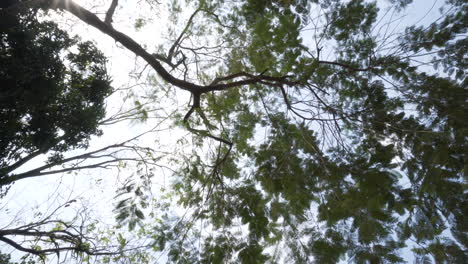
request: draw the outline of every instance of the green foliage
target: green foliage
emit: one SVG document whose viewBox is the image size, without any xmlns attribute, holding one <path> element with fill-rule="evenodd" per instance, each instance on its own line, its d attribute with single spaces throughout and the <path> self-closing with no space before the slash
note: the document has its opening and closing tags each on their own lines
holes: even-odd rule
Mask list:
<svg viewBox="0 0 468 264">
<path fill-rule="evenodd" d="M 227 159 L 215 169 L 212 164 L 218 160 L 212 155 L 205 159 L 197 152 L 181 169 L 175 186 L 182 206 L 197 209 L 202 212 L 194 217 L 214 229 L 210 235 L 198 237 L 206 242 L 201 252 L 203 263 L 227 263 L 234 261 L 249 263 L 274 263 L 278 259 L 300 263 L 336 263 L 343 259 L 358 263 L 404 263 L 400 253 L 413 243 L 415 255 L 423 261 L 450 262 L 466 262 L 467 227 L 462 218 L 467 215 L 465 165 L 467 123 L 464 115 L 466 107 L 466 36 L 466 5 L 460 1 L 447 1 L 453 9 L 428 27 L 410 27 L 390 44 L 386 35 L 380 34 L 378 15 L 380 11 L 377 1 L 243 1 L 224 16 L 223 25 L 245 25 L 245 30 L 222 28 L 223 36 L 231 45 L 239 45 L 235 37 L 248 44 L 225 52 L 230 61 L 217 70 L 217 76 L 244 71 L 276 76 L 292 76 L 298 83 L 287 88 L 264 83 L 209 94 L 202 109 L 212 121 L 209 128 L 222 127 L 222 136 L 232 141 L 234 146 Z M 428 72 L 415 60 L 422 56 L 441 74 Z M 398 12 L 404 10 L 412 1 L 390 1 Z M 235 230 L 237 224 L 244 227 L 241 235 L 213 235 Z M 309 16 L 315 7 L 320 9 L 321 19 Z M 304 34 L 300 31 L 312 24 L 314 33 Z M 313 37 L 315 43 L 309 46 L 303 36 Z M 269 255 L 272 246 L 279 253 Z M 225 153 L 227 148 L 218 148 L 219 153 Z M 445 236 L 449 230 L 453 237 Z M 332 55 L 323 55 L 323 50 Z"/>
<path fill-rule="evenodd" d="M 37 262 L 27 255 L 21 258 L 22 260 L 20 263 L 16 262 L 12 262 L 11 259 L 11 255 L 9 254 L 5 254 L 0 252 L 0 264 L 35 264 L 39 262 Z"/>
<path fill-rule="evenodd" d="M 129 231 L 134 231 L 137 225 L 140 225 L 145 218 L 145 210 L 149 205 L 149 198 L 147 194 L 150 192 L 151 178 L 153 176 L 151 170 L 147 171 L 142 168 L 140 168 L 136 171 L 139 176 L 140 181 L 138 182 L 133 181 L 131 177 L 124 183 L 122 187 L 117 190 L 116 198 L 117 202 L 114 209 L 116 216 L 117 223 L 121 225 L 127 224 Z M 119 244 L 123 247 L 122 243 Z"/>
<path fill-rule="evenodd" d="M 351 40 L 353 35 L 360 34 L 365 34 L 369 33 L 371 27 L 376 19 L 378 10 L 375 3 L 367 3 L 362 0 L 353 0 L 346 3 L 340 3 L 334 8 L 330 18 L 333 21 L 330 25 L 330 35 L 337 40 L 346 42 L 347 40 Z"/>
<path fill-rule="evenodd" d="M 15 264 L 17 263 L 10 262 L 10 260 L 11 258 L 9 254 L 0 253 L 0 264 Z"/>
<path fill-rule="evenodd" d="M 61 160 L 63 152 L 76 148 L 86 148 L 91 135 L 101 135 L 98 124 L 105 114 L 104 101 L 111 91 L 110 81 L 105 68 L 106 59 L 91 42 L 82 42 L 77 38 L 72 38 L 52 22 L 38 22 L 34 11 L 30 10 L 15 17 L 16 22 L 14 27 L 2 28 L 0 32 L 0 95 L 0 179 L 6 178 L 14 168 L 13 164 L 20 164 L 38 154 L 50 152 L 49 161 L 53 163 Z"/>
</svg>

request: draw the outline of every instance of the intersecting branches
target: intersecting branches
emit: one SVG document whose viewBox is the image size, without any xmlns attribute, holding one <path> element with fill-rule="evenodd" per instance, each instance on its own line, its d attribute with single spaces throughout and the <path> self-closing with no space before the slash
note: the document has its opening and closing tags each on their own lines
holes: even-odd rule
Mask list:
<svg viewBox="0 0 468 264">
<path fill-rule="evenodd" d="M 67 158 L 63 158 L 50 161 L 43 165 L 20 173 L 15 174 L 14 170 L 39 155 L 44 153 L 38 151 L 34 152 L 18 161 L 12 165 L 7 167 L 1 168 L 2 176 L 0 179 L 0 186 L 5 186 L 23 179 L 55 174 L 66 173 L 86 169 L 96 169 L 94 168 L 108 169 L 118 166 L 119 162 L 144 162 L 145 164 L 158 165 L 149 158 L 147 159 L 139 153 L 144 152 L 153 152 L 156 150 L 135 145 L 131 143 L 149 133 L 158 131 L 157 126 L 130 139 L 95 150 L 86 152 L 82 154 L 72 156 Z M 131 155 L 132 153 L 137 155 Z"/>
<path fill-rule="evenodd" d="M 203 6 L 198 7 L 192 15 L 184 28 L 168 51 L 167 57 L 152 54 L 147 51 L 133 39 L 121 32 L 116 30 L 108 23 L 102 20 L 94 14 L 71 0 L 40 0 L 36 1 L 27 1 L 33 4 L 41 3 L 49 6 L 49 8 L 55 8 L 69 12 L 84 22 L 97 29 L 121 44 L 129 50 L 146 61 L 157 73 L 161 78 L 170 84 L 178 88 L 192 93 L 193 102 L 192 106 L 184 118 L 184 123 L 188 124 L 188 120 L 196 109 L 203 121 L 207 121 L 200 108 L 202 95 L 209 92 L 222 91 L 247 85 L 263 84 L 272 87 L 278 87 L 285 97 L 284 88 L 284 86 L 305 86 L 292 78 L 294 77 L 289 75 L 279 76 L 273 76 L 265 75 L 266 71 L 259 74 L 248 73 L 243 71 L 222 76 L 216 78 L 207 84 L 200 84 L 178 78 L 165 69 L 161 62 L 163 62 L 173 67 L 177 67 L 180 62 L 173 63 L 172 58 L 184 37 L 187 33 L 196 15 L 200 12 L 205 12 Z M 188 126 L 189 130 L 200 135 L 206 136 L 230 146 L 233 144 L 230 141 L 213 135 L 207 131 L 201 130 L 197 130 Z M 319 61 L 319 63 L 343 67 L 351 71 L 366 71 L 371 69 L 356 68 L 337 62 L 333 62 Z M 108 22 L 114 11 L 117 1 L 113 1 L 107 13 L 107 22 Z M 293 109 L 291 103 L 285 98 L 289 109 Z M 108 164 L 97 164 L 97 166 L 105 166 Z"/>
<path fill-rule="evenodd" d="M 214 128 L 214 126 L 210 124 L 208 120 L 201 109 L 198 101 L 198 106 L 193 105 L 185 116 L 183 122 L 187 129 L 192 132 L 198 135 L 211 138 L 221 143 L 223 143 L 229 146 L 229 151 L 231 150 L 233 143 L 230 141 L 226 139 L 216 136 L 212 135 L 209 131 L 209 129 Z M 203 130 L 192 128 L 189 123 L 189 119 L 192 114 L 195 110 L 196 111 L 202 119 L 205 125 L 208 129 L 207 130 Z"/>
<path fill-rule="evenodd" d="M 223 23 L 217 14 L 211 11 L 204 0 L 199 5 L 195 10 L 190 16 L 185 25 L 178 35 L 175 39 L 168 51 L 166 57 L 157 53 L 156 58 L 164 62 L 172 67 L 172 70 L 182 64 L 185 68 L 184 76 L 188 70 L 186 61 L 187 57 L 183 52 L 184 49 L 192 53 L 196 56 L 202 54 L 206 56 L 214 56 L 213 53 L 214 50 L 220 51 L 223 45 L 216 45 L 212 47 L 205 46 L 191 47 L 183 46 L 181 43 L 190 38 L 189 34 L 190 30 L 194 23 L 194 19 L 198 14 L 203 13 L 214 20 L 217 24 L 224 28 L 228 28 L 232 30 L 237 29 Z M 171 62 L 177 55 L 180 58 L 175 62 Z M 201 50 L 205 50 L 207 52 L 200 53 Z"/>
<path fill-rule="evenodd" d="M 211 175 L 210 176 L 212 179 L 217 178 L 221 185 L 223 185 L 223 181 L 219 174 L 219 171 L 222 165 L 227 159 L 231 152 L 233 144 L 230 140 L 217 136 L 213 135 L 209 130 L 215 128 L 214 126 L 210 124 L 207 118 L 200 107 L 200 98 L 193 98 L 194 103 L 188 112 L 185 116 L 183 120 L 185 127 L 191 132 L 195 134 L 203 137 L 207 137 L 219 142 L 220 144 L 220 148 L 217 153 L 217 157 L 211 171 Z M 192 128 L 190 125 L 189 119 L 193 113 L 193 112 L 197 112 L 200 117 L 208 130 L 203 130 Z M 221 145 L 225 144 L 228 148 L 227 150 L 221 157 Z"/>
<path fill-rule="evenodd" d="M 105 246 L 101 245 L 96 237 L 88 234 L 89 218 L 85 211 L 79 211 L 73 221 L 67 221 L 56 219 L 55 218 L 59 210 L 69 206 L 77 200 L 70 200 L 59 206 L 49 214 L 36 221 L 19 226 L 0 229 L 0 240 L 20 251 L 41 257 L 56 254 L 60 259 L 60 253 L 65 252 L 72 252 L 78 255 L 83 253 L 92 256 L 108 256 L 122 254 L 122 248 Z"/>
<path fill-rule="evenodd" d="M 40 0 L 34 1 L 21 2 L 26 6 L 41 5 L 48 4 L 49 8 L 56 8 L 67 11 L 77 17 L 77 18 L 101 31 L 118 42 L 138 56 L 144 59 L 158 74 L 162 79 L 179 88 L 191 92 L 195 97 L 195 94 L 202 94 L 214 91 L 220 91 L 251 84 L 264 83 L 264 84 L 279 83 L 290 85 L 297 85 L 299 82 L 292 81 L 290 76 L 282 76 L 278 77 L 263 75 L 265 74 L 256 75 L 244 72 L 234 73 L 227 76 L 217 78 L 208 85 L 193 83 L 176 77 L 169 73 L 162 65 L 160 61 L 167 63 L 173 67 L 177 65 L 172 63 L 171 58 L 174 54 L 176 48 L 186 33 L 197 13 L 204 11 L 203 7 L 199 7 L 191 16 L 186 26 L 171 47 L 166 58 L 164 56 L 151 54 L 148 52 L 139 44 L 134 40 L 123 33 L 114 29 L 111 25 L 102 20 L 94 14 L 71 0 Z M 344 67 L 353 71 L 365 71 L 370 69 L 353 68 L 347 65 L 336 62 L 331 62 L 321 61 L 318 63 L 330 64 Z M 244 77 L 240 80 L 234 80 L 238 77 Z M 112 14 L 110 7 L 108 15 Z"/>
<path fill-rule="evenodd" d="M 70 0 L 67 1 L 59 0 L 52 1 L 48 0 L 41 0 L 32 2 L 42 2 L 49 3 L 50 7 L 54 7 L 69 12 L 84 22 L 94 27 L 115 40 L 131 51 L 145 60 L 158 74 L 162 79 L 175 86 L 183 90 L 189 91 L 193 94 L 202 94 L 214 91 L 220 91 L 251 84 L 260 83 L 263 81 L 277 81 L 286 82 L 291 76 L 276 77 L 261 75 L 253 75 L 245 73 L 241 73 L 223 78 L 224 81 L 228 81 L 230 82 L 221 83 L 218 81 L 209 85 L 196 84 L 176 77 L 169 73 L 162 65 L 156 57 L 148 52 L 139 44 L 134 40 L 126 35 L 116 30 L 104 22 L 91 12 Z M 245 79 L 234 81 L 233 79 L 241 76 Z"/>
<path fill-rule="evenodd" d="M 172 66 L 177 66 L 171 63 L 171 58 L 174 54 L 176 48 L 186 33 L 197 13 L 203 11 L 203 6 L 199 7 L 192 15 L 183 31 L 180 34 L 168 52 L 168 57 L 164 59 L 162 56 L 156 56 L 148 52 L 134 40 L 126 35 L 114 29 L 110 24 L 103 21 L 94 14 L 79 5 L 73 1 L 53 0 L 41 0 L 28 2 L 40 2 L 45 4 L 49 4 L 50 8 L 56 8 L 69 12 L 81 20 L 108 35 L 138 56 L 144 59 L 158 74 L 163 79 L 169 83 L 183 90 L 189 91 L 193 97 L 193 103 L 192 107 L 186 115 L 184 121 L 188 120 L 195 109 L 199 109 L 200 105 L 201 95 L 209 92 L 218 91 L 222 91 L 246 85 L 260 84 L 273 85 L 286 85 L 293 86 L 299 83 L 291 80 L 292 76 L 282 76 L 278 77 L 265 75 L 264 73 L 257 75 L 245 72 L 240 72 L 217 78 L 207 85 L 193 83 L 176 77 L 171 74 L 163 67 L 158 58 Z M 204 132 L 202 132 L 209 137 L 229 145 L 231 142 Z M 111 16 L 113 12 L 112 5 L 107 14 L 107 18 Z M 193 128 L 191 132 L 196 132 Z M 197 133 L 203 133 L 199 130 Z"/>
</svg>

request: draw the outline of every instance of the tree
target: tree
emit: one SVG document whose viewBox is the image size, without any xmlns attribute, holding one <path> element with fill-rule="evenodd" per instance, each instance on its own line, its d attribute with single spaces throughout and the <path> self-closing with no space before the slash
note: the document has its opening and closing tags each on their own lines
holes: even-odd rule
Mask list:
<svg viewBox="0 0 468 264">
<path fill-rule="evenodd" d="M 2 86 L 0 97 L 1 106 L 0 177 L 0 187 L 5 188 L 10 184 L 22 179 L 89 168 L 95 168 L 122 161 L 131 161 L 131 157 L 119 158 L 116 154 L 123 150 L 139 151 L 144 152 L 144 148 L 128 144 L 140 136 L 99 149 L 76 155 L 63 157 L 70 150 L 88 148 L 90 137 L 102 135 L 101 127 L 125 120 L 148 118 L 148 113 L 154 111 L 138 101 L 134 108 L 120 110 L 106 118 L 105 101 L 109 95 L 118 90 L 111 87 L 111 80 L 106 71 L 106 57 L 89 41 L 83 42 L 77 37 L 71 37 L 54 22 L 38 22 L 38 7 L 27 9 L 18 4 L 6 10 L 2 17 L 0 56 L 2 60 L 0 75 Z M 47 162 L 43 166 L 16 173 L 15 171 L 42 154 L 48 154 Z M 83 165 L 83 160 L 97 159 L 99 162 Z M 71 164 L 77 162 L 82 165 L 74 165 L 56 170 L 57 166 Z"/>
<path fill-rule="evenodd" d="M 50 21 L 40 21 L 37 7 L 31 8 L 5 9 L 6 13 L 0 18 L 0 122 L 0 198 L 4 197 L 12 184 L 20 180 L 47 175 L 76 172 L 84 169 L 116 167 L 125 162 L 137 162 L 154 165 L 154 157 L 143 156 L 151 149 L 134 145 L 133 141 L 157 128 L 151 129 L 127 140 L 92 150 L 79 152 L 77 150 L 87 150 L 91 136 L 100 136 L 102 127 L 130 119 L 147 117 L 153 110 L 140 103 L 134 108 L 123 108 L 110 116 L 106 116 L 105 101 L 112 93 L 119 90 L 111 87 L 111 80 L 107 73 L 106 66 L 107 60 L 92 42 L 81 40 L 77 37 L 71 37 L 55 23 Z M 96 235 L 93 220 L 83 208 L 79 208 L 74 216 L 66 220 L 62 219 L 60 215 L 65 207 L 72 206 L 74 200 L 70 199 L 40 219 L 29 219 L 24 223 L 13 222 L 0 228 L 0 240 L 18 250 L 44 258 L 48 255 L 58 255 L 63 252 L 70 252 L 77 256 L 87 255 L 102 256 L 127 255 L 128 248 L 113 246 L 114 235 L 108 235 L 106 246 L 99 240 L 103 235 Z M 44 161 L 42 165 L 33 168 L 30 161 L 40 158 Z"/>
<path fill-rule="evenodd" d="M 263 263 L 268 262 L 335 263 L 344 258 L 357 263 L 397 263 L 405 261 L 398 255 L 399 251 L 410 246 L 418 260 L 452 263 L 466 263 L 467 227 L 463 218 L 467 215 L 465 166 L 466 132 L 467 124 L 465 120 L 466 16 L 468 6 L 464 1 L 448 0 L 442 18 L 425 27 L 410 26 L 398 34 L 391 32 L 391 14 L 411 4 L 410 0 L 391 1 L 391 7 L 379 17 L 378 3 L 363 0 L 267 1 L 188 1 L 194 10 L 183 25 L 170 35 L 172 41 L 155 50 L 120 32 L 112 22 L 119 3 L 113 0 L 103 19 L 73 1 L 21 1 L 22 8 L 35 5 L 68 13 L 111 38 L 140 58 L 151 67 L 160 83 L 191 93 L 191 105 L 174 117 L 175 122 L 191 132 L 196 148 L 178 162 L 171 194 L 188 213 L 177 219 L 164 214 L 152 216 L 153 220 L 139 233 L 154 241 L 152 250 L 166 251 L 170 261 L 180 263 Z M 144 212 L 127 195 L 143 196 L 143 190 L 130 183 L 120 191 L 126 197 L 117 204 L 117 221 L 127 222 L 132 231 L 136 222 L 127 220 L 132 214 L 142 221 Z M 171 6 L 173 23 L 183 16 L 179 1 L 172 1 Z M 260 144 L 255 143 L 263 131 L 266 135 Z M 136 27 L 145 26 L 142 18 Z M 140 5 L 153 5 L 152 0 Z"/>
<path fill-rule="evenodd" d="M 81 42 L 76 38 L 72 38 L 52 22 L 38 22 L 33 11 L 17 15 L 15 26 L 3 28 L 1 33 L 0 54 L 2 61 L 0 76 L 2 84 L 1 99 L 1 126 L 0 161 L 1 168 L 0 185 L 4 186 L 19 179 L 32 176 L 35 172 L 28 172 L 20 174 L 10 174 L 16 169 L 38 155 L 53 152 L 49 159 L 49 165 L 60 162 L 63 158 L 61 153 L 74 148 L 86 147 L 89 139 L 92 135 L 99 135 L 98 122 L 105 116 L 104 101 L 111 91 L 110 81 L 105 69 L 105 57 L 89 42 Z M 76 47 L 77 52 L 62 52 Z M 66 59 L 68 65 L 63 64 Z"/>
</svg>

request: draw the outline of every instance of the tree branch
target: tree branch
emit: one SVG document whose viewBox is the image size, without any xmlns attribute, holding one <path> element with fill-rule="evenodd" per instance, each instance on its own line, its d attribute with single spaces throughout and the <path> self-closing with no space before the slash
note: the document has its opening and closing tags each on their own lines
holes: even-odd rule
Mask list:
<svg viewBox="0 0 468 264">
<path fill-rule="evenodd" d="M 9 173 L 20 167 L 27 162 L 34 158 L 43 153 L 43 152 L 38 150 L 30 154 L 23 158 L 22 158 L 13 164 L 4 168 L 1 168 L 0 170 L 1 174 L 0 176 L 3 177 L 7 175 Z"/>
<path fill-rule="evenodd" d="M 55 0 L 50 5 L 51 8 L 55 6 L 72 14 L 84 22 L 108 35 L 138 56 L 142 57 L 157 72 L 160 77 L 169 83 L 181 89 L 194 93 L 199 93 L 201 94 L 213 91 L 220 91 L 229 89 L 235 87 L 252 84 L 259 83 L 266 80 L 276 81 L 280 81 L 285 84 L 290 85 L 298 83 L 286 81 L 289 76 L 285 77 L 280 77 L 264 76 L 260 77 L 242 73 L 241 75 L 249 79 L 246 79 L 223 84 L 201 85 L 193 83 L 177 78 L 172 75 L 165 69 L 154 55 L 149 53 L 140 45 L 135 41 L 126 35 L 116 30 L 109 25 L 102 21 L 94 14 L 71 0 Z M 42 2 L 47 0 L 37 0 Z"/>
<path fill-rule="evenodd" d="M 111 25 L 112 21 L 112 18 L 118 4 L 118 0 L 112 0 L 112 2 L 107 12 L 105 17 L 105 21 L 104 22 L 109 25 Z"/>
<path fill-rule="evenodd" d="M 368 71 L 374 69 L 376 68 L 370 66 L 366 68 L 357 68 L 350 66 L 350 65 L 338 62 L 326 61 L 318 61 L 319 64 L 326 64 L 340 66 L 349 70 L 350 71 Z"/>
<path fill-rule="evenodd" d="M 193 20 L 197 13 L 201 11 L 200 6 L 198 9 L 194 11 L 194 12 L 190 17 L 185 27 L 180 34 L 169 50 L 168 53 L 168 59 L 171 60 L 173 55 L 174 55 L 174 51 L 176 48 L 180 43 L 183 37 L 188 30 Z"/>
<path fill-rule="evenodd" d="M 133 158 L 121 158 L 115 157 L 109 154 L 96 156 L 95 154 L 102 153 L 109 150 L 114 149 L 130 149 L 135 150 L 133 147 L 126 145 L 130 142 L 139 138 L 148 133 L 155 131 L 155 128 L 161 124 L 159 122 L 155 127 L 149 130 L 129 139 L 122 142 L 104 147 L 93 151 L 87 152 L 83 154 L 77 155 L 54 162 L 49 163 L 37 168 L 18 174 L 11 175 L 7 177 L 0 178 L 0 186 L 7 185 L 22 179 L 35 177 L 53 174 L 66 172 L 76 170 L 94 168 L 103 167 L 103 165 L 110 166 L 106 164 L 115 163 L 119 161 L 123 161 L 127 160 L 134 161 L 138 161 Z M 43 172 L 42 171 L 67 163 L 74 161 L 92 159 L 102 158 L 103 157 L 111 157 L 112 159 L 100 162 L 82 166 L 76 167 L 65 168 L 60 170 L 55 170 L 51 171 Z"/>
<path fill-rule="evenodd" d="M 16 249 L 20 251 L 26 252 L 35 255 L 56 254 L 62 251 L 71 251 L 84 252 L 89 255 L 99 256 L 106 255 L 116 255 L 121 253 L 119 252 L 103 252 L 91 250 L 87 248 L 82 242 L 79 234 L 75 234 L 66 236 L 55 236 L 50 232 L 34 232 L 29 234 L 25 234 L 25 232 L 11 233 L 10 235 L 27 235 L 31 236 L 40 237 L 45 236 L 50 239 L 57 239 L 66 243 L 70 243 L 74 246 L 63 247 L 57 246 L 60 244 L 56 243 L 56 248 L 39 249 L 35 249 L 29 248 L 24 247 L 18 243 L 0 234 L 0 240 L 8 244 Z"/>
</svg>

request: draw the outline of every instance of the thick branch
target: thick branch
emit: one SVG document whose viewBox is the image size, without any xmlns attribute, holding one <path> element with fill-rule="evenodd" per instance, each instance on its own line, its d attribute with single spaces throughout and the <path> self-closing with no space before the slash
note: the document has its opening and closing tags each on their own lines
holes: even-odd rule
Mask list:
<svg viewBox="0 0 468 264">
<path fill-rule="evenodd" d="M 245 73 L 240 73 L 239 76 L 246 77 L 246 79 L 222 84 L 216 81 L 209 85 L 200 85 L 176 78 L 168 72 L 154 55 L 149 53 L 135 41 L 126 35 L 114 29 L 112 26 L 101 20 L 94 14 L 71 0 L 30 0 L 13 6 L 16 9 L 47 6 L 52 9 L 58 8 L 66 11 L 72 14 L 84 22 L 101 31 L 115 40 L 131 51 L 136 55 L 142 57 L 158 74 L 162 79 L 175 86 L 181 89 L 189 91 L 192 93 L 199 93 L 201 94 L 213 91 L 220 91 L 245 85 L 260 83 L 265 80 L 279 82 L 290 85 L 296 84 L 294 82 L 287 82 L 286 77 L 256 76 Z M 232 80 L 232 78 L 225 78 L 225 80 Z M 3 15 L 4 11 L 0 11 L 0 14 Z"/>
<path fill-rule="evenodd" d="M 106 14 L 105 21 L 106 24 L 111 25 L 112 21 L 112 18 L 118 4 L 118 0 L 112 0 L 112 2 Z"/>
<path fill-rule="evenodd" d="M 249 79 L 259 83 L 263 81 L 267 81 L 274 82 L 278 84 L 284 84 L 292 86 L 299 84 L 298 82 L 288 81 L 287 79 L 292 76 L 288 76 L 276 77 L 271 76 L 267 76 L 262 73 L 258 75 L 254 75 L 246 72 L 240 72 L 222 77 L 219 77 L 214 80 L 210 85 L 211 86 L 218 84 L 221 82 L 228 81 L 232 80 L 239 77 L 245 77 L 250 79 Z"/>
<path fill-rule="evenodd" d="M 37 250 L 32 249 L 23 247 L 19 244 L 12 240 L 5 237 L 0 236 L 0 241 L 2 241 L 8 244 L 18 250 L 32 254 L 36 255 L 40 255 L 44 253 L 44 252 Z"/>
<path fill-rule="evenodd" d="M 13 164 L 4 168 L 1 168 L 0 170 L 3 175 L 1 175 L 2 177 L 20 167 L 27 162 L 34 158 L 43 153 L 44 152 L 38 151 L 34 151 L 36 152 L 31 153 L 25 157 L 23 158 L 22 158 Z"/>
<path fill-rule="evenodd" d="M 77 4 L 71 0 L 58 0 L 57 6 L 61 9 L 69 12 L 81 20 L 101 31 L 105 34 L 111 37 L 116 41 L 120 43 L 135 54 L 143 58 L 159 75 L 163 79 L 169 83 L 181 89 L 189 91 L 193 93 L 199 93 L 201 94 L 213 91 L 220 91 L 229 89 L 235 87 L 252 84 L 259 83 L 263 80 L 270 80 L 286 82 L 286 78 L 282 77 L 274 77 L 264 76 L 249 77 L 249 75 L 244 73 L 243 76 L 249 78 L 242 80 L 223 84 L 201 85 L 195 84 L 172 76 L 161 64 L 155 56 L 149 53 L 135 41 L 126 35 L 116 30 L 109 25 L 102 21 L 94 14 Z"/>
</svg>

